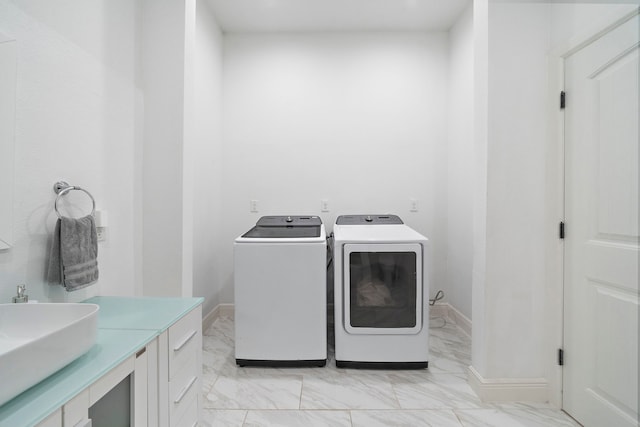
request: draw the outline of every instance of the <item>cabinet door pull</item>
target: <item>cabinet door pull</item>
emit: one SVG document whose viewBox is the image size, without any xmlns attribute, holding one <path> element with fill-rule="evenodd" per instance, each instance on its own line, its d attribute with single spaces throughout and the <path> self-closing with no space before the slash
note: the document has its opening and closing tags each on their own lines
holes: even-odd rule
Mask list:
<svg viewBox="0 0 640 427">
<path fill-rule="evenodd" d="M 179 404 L 184 397 L 197 380 L 197 377 L 192 377 L 192 378 L 188 384 L 184 387 L 178 396 L 174 401 L 175 404 Z"/>
<path fill-rule="evenodd" d="M 198 330 L 194 330 L 173 349 L 175 353 L 179 351 L 196 335 L 197 331 Z"/>
</svg>

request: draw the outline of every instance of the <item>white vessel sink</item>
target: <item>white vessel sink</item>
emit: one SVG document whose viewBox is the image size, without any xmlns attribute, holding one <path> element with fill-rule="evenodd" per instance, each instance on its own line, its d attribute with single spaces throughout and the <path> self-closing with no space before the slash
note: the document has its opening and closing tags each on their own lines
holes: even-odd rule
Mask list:
<svg viewBox="0 0 640 427">
<path fill-rule="evenodd" d="M 97 333 L 97 314 L 100 306 L 93 304 L 71 303 L 41 303 L 37 304 L 0 304 L 0 377 L 2 381 L 0 388 L 0 406 L 30 387 L 36 384 L 68 364 L 89 350 L 95 344 Z"/>
</svg>

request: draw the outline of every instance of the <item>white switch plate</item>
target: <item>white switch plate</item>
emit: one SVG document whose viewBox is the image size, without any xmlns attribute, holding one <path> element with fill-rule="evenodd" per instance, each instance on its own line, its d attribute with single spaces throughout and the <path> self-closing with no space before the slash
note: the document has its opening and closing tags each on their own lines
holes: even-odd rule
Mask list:
<svg viewBox="0 0 640 427">
<path fill-rule="evenodd" d="M 329 200 L 327 199 L 322 199 L 321 202 L 321 212 L 328 212 L 330 211 L 329 206 Z"/>
<path fill-rule="evenodd" d="M 258 200 L 250 200 L 250 212 L 255 213 L 259 212 L 258 211 Z"/>
<path fill-rule="evenodd" d="M 410 199 L 410 212 L 418 212 L 418 200 L 416 199 Z"/>
</svg>

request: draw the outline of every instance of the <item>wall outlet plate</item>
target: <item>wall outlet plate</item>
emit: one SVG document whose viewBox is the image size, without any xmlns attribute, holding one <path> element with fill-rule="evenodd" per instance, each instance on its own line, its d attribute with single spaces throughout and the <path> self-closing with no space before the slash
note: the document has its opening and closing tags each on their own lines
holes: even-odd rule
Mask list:
<svg viewBox="0 0 640 427">
<path fill-rule="evenodd" d="M 106 227 L 97 227 L 96 230 L 97 234 L 97 238 L 98 242 L 105 241 L 107 237 L 107 232 Z"/>
</svg>

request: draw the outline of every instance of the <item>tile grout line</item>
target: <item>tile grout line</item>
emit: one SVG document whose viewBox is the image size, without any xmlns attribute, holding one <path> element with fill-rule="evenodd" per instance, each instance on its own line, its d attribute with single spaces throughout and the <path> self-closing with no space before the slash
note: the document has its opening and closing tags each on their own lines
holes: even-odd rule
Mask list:
<svg viewBox="0 0 640 427">
<path fill-rule="evenodd" d="M 302 396 L 304 388 L 304 374 L 301 374 L 301 383 L 300 390 L 299 403 L 298 410 L 302 410 Z"/>
<path fill-rule="evenodd" d="M 246 410 L 245 413 L 244 417 L 242 421 L 241 427 L 244 427 L 246 425 L 246 421 L 248 417 L 249 413 L 249 410 Z"/>
<path fill-rule="evenodd" d="M 395 399 L 397 404 L 398 404 L 398 408 L 399 410 L 403 410 L 402 406 L 397 394 L 396 389 L 396 388 L 392 379 L 387 373 L 385 376 L 390 385 Z"/>
</svg>

